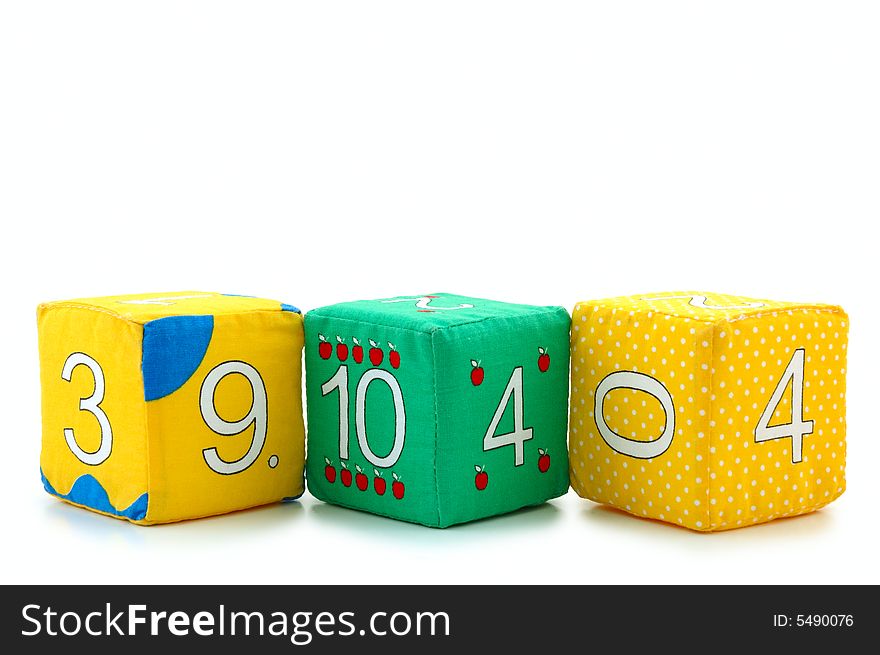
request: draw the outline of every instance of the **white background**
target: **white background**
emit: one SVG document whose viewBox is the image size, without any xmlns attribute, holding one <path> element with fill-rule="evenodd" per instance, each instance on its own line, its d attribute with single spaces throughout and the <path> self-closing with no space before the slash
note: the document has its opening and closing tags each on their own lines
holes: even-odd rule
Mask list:
<svg viewBox="0 0 880 655">
<path fill-rule="evenodd" d="M 31 2 L 5 2 L 0 9 L 0 197 L 2 308 L 2 582 L 228 582 L 283 583 L 470 582 L 879 582 L 880 434 L 876 422 L 878 349 L 876 222 L 880 216 L 880 10 L 873 2 L 477 2 L 182 2 Z M 581 298 L 692 288 L 782 299 L 841 303 L 851 315 L 848 490 L 838 502 L 810 516 L 709 536 L 626 516 L 570 495 L 539 508 L 439 532 L 325 505 L 314 500 L 163 527 L 136 527 L 67 506 L 42 492 L 38 471 L 40 431 L 35 305 L 42 300 L 132 292 L 201 289 L 276 297 L 306 309 L 345 300 L 440 291 L 568 307 Z"/>
</svg>

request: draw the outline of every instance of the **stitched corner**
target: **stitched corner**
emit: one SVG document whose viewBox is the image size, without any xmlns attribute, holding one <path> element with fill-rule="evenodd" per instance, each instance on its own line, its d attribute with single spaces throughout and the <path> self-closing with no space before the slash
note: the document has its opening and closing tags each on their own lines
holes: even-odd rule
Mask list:
<svg viewBox="0 0 880 655">
<path fill-rule="evenodd" d="M 712 324 L 708 327 L 711 332 L 709 340 L 710 347 L 709 358 L 709 404 L 708 411 L 709 423 L 707 432 L 708 442 L 708 447 L 706 451 L 706 495 L 707 531 L 715 530 L 714 519 L 711 503 L 712 469 L 712 451 L 715 431 L 714 420 L 715 376 L 715 364 L 716 342 L 718 324 Z M 727 325 L 722 320 L 721 325 Z"/>
<path fill-rule="evenodd" d="M 431 355 L 433 371 L 433 386 L 432 390 L 434 417 L 434 440 L 433 467 L 435 491 L 435 498 L 437 506 L 437 522 L 438 526 L 442 526 L 441 512 L 441 500 L 439 486 L 439 479 L 437 462 L 438 458 L 439 434 L 439 414 L 438 407 L 437 362 L 436 345 L 435 341 L 436 337 L 436 332 L 431 332 L 430 336 L 431 346 Z"/>
<path fill-rule="evenodd" d="M 151 464 L 152 450 L 152 446 L 149 428 L 149 407 L 145 400 L 142 405 L 143 409 L 145 451 L 147 482 L 147 491 L 151 497 L 153 493 L 152 482 L 152 468 Z M 150 509 L 149 502 L 143 518 L 144 521 L 152 521 L 149 515 Z M 144 332 L 143 327 L 141 324 L 141 353 L 143 358 Z M 141 365 L 138 369 L 141 377 L 142 388 L 145 388 L 144 377 Z"/>
</svg>

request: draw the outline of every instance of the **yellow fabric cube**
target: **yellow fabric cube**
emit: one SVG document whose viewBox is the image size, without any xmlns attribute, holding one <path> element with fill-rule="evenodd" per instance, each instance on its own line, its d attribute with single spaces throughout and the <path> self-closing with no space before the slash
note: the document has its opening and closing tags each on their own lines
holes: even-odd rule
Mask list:
<svg viewBox="0 0 880 655">
<path fill-rule="evenodd" d="M 580 496 L 644 517 L 662 520 L 700 531 L 729 529 L 813 511 L 833 501 L 845 490 L 845 406 L 848 317 L 839 306 L 781 302 L 699 292 L 672 292 L 580 302 L 573 311 L 570 431 L 570 467 L 572 486 Z"/>
<path fill-rule="evenodd" d="M 184 292 L 81 299 L 43 304 L 38 309 L 43 425 L 41 472 L 45 490 L 73 504 L 141 524 L 162 523 L 219 514 L 297 497 L 303 492 L 305 447 L 301 396 L 302 316 L 295 307 L 270 300 L 203 292 Z"/>
</svg>

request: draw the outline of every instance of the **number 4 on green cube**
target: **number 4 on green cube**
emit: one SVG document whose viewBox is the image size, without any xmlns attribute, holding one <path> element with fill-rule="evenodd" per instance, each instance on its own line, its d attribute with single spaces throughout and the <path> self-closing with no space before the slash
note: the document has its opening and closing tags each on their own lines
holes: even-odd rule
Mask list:
<svg viewBox="0 0 880 655">
<path fill-rule="evenodd" d="M 309 440 L 308 481 L 312 494 L 327 502 L 426 525 L 442 527 L 508 512 L 562 495 L 568 488 L 568 465 L 566 448 L 569 316 L 563 308 L 521 305 L 443 294 L 344 303 L 311 311 L 305 319 Z"/>
</svg>

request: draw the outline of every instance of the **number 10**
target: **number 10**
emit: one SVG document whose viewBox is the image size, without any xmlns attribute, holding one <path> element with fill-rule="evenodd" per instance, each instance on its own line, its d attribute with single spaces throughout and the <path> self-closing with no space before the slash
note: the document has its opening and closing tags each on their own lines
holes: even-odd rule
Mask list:
<svg viewBox="0 0 880 655">
<path fill-rule="evenodd" d="M 379 468 L 389 468 L 395 465 L 400 457 L 404 446 L 406 427 L 406 416 L 402 391 L 397 380 L 390 372 L 380 369 L 370 369 L 363 374 L 356 387 L 355 412 L 356 432 L 359 446 L 364 456 L 370 463 Z M 387 456 L 381 457 L 375 454 L 369 446 L 366 425 L 366 410 L 367 392 L 371 383 L 377 380 L 384 382 L 391 390 L 395 419 L 395 430 L 393 447 Z M 348 366 L 342 365 L 332 377 L 321 386 L 322 395 L 327 396 L 335 390 L 339 391 L 339 455 L 342 460 L 349 460 L 349 415 Z"/>
</svg>

